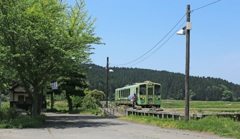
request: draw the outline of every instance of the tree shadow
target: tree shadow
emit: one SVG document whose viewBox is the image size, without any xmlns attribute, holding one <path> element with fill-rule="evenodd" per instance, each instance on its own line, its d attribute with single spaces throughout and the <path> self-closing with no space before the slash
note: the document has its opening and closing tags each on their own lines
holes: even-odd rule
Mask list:
<svg viewBox="0 0 240 139">
<path fill-rule="evenodd" d="M 51 114 L 46 114 L 47 118 L 46 123 L 42 126 L 39 128 L 54 128 L 58 129 L 73 128 L 77 128 L 94 127 L 100 127 L 116 125 L 122 125 L 120 124 L 115 122 L 111 122 L 113 121 L 106 118 L 98 116 L 85 115 L 79 114 L 67 114 L 53 113 L 49 113 Z"/>
</svg>

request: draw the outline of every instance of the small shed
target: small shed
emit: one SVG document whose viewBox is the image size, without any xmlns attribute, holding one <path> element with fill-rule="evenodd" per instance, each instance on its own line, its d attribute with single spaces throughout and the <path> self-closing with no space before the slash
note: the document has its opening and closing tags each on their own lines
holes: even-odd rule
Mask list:
<svg viewBox="0 0 240 139">
<path fill-rule="evenodd" d="M 31 110 L 32 105 L 32 101 L 28 94 L 23 87 L 19 84 L 15 84 L 15 86 L 14 84 L 10 90 L 10 107 L 13 108 L 24 110 Z M 45 95 L 39 95 L 39 97 L 40 97 L 42 101 L 40 101 L 40 102 L 42 106 L 43 109 L 43 104 L 46 109 L 46 99 Z"/>
</svg>

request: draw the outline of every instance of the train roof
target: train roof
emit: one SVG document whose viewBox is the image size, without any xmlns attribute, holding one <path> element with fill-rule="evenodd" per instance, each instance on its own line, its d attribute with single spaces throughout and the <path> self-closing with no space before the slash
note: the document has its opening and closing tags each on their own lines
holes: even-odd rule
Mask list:
<svg viewBox="0 0 240 139">
<path fill-rule="evenodd" d="M 162 85 L 159 83 L 157 83 L 149 81 L 145 81 L 143 82 L 139 82 L 131 84 L 128 84 L 123 87 L 119 88 L 116 88 L 116 90 L 127 88 L 134 87 L 135 85 L 135 87 L 140 85 L 147 84 L 153 84 Z"/>
</svg>

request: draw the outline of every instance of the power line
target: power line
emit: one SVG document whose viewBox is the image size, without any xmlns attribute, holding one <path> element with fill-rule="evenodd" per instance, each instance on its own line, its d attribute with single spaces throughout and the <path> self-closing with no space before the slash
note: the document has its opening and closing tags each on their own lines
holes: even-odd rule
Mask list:
<svg viewBox="0 0 240 139">
<path fill-rule="evenodd" d="M 162 39 L 149 50 L 145 53 L 139 57 L 134 60 L 131 61 L 123 64 L 112 64 L 115 65 L 120 66 L 127 65 L 133 63 L 137 61 L 145 56 L 150 52 L 164 40 L 174 29 L 183 19 L 186 15 L 187 13 L 183 15 L 183 16 L 172 28 Z M 167 40 L 154 51 L 149 55 L 140 61 L 130 66 L 138 65 L 136 64 L 138 64 L 142 62 L 151 56 L 156 52 L 171 39 L 177 30 L 179 30 L 178 28 Z M 213 2 L 200 7 L 193 10 L 190 11 L 192 12 L 205 8 L 209 6 L 217 3 L 221 1 L 222 0 L 218 0 Z"/>
<path fill-rule="evenodd" d="M 186 15 L 185 13 L 182 17 L 172 28 L 162 39 L 149 50 L 145 53 L 139 57 L 134 60 L 131 61 L 123 64 L 119 64 L 118 66 L 128 65 L 129 64 L 133 63 L 138 60 L 140 59 L 150 52 L 164 40 L 174 29 L 183 19 Z M 158 47 L 157 51 L 159 49 Z"/>
<path fill-rule="evenodd" d="M 185 22 L 185 20 L 177 30 L 176 28 L 176 31 L 172 33 L 172 35 L 161 45 L 154 51 L 148 56 L 140 61 L 130 66 L 130 67 L 138 64 L 144 61 L 151 56 L 156 52 L 164 45 L 175 35 L 178 30 L 182 27 Z"/>
<path fill-rule="evenodd" d="M 205 8 L 209 6 L 217 3 L 221 1 L 222 0 L 218 0 L 216 1 L 215 1 L 211 3 L 205 5 L 195 9 L 191 10 L 191 12 L 199 10 Z"/>
</svg>

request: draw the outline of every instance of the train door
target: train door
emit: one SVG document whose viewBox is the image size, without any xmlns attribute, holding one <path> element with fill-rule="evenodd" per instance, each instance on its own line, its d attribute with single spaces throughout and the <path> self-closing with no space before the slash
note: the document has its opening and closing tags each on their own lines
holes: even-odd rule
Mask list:
<svg viewBox="0 0 240 139">
<path fill-rule="evenodd" d="M 138 105 L 139 98 L 139 94 L 138 90 L 139 90 L 137 86 L 135 91 L 136 93 L 136 105 Z"/>
<path fill-rule="evenodd" d="M 150 106 L 154 104 L 153 93 L 153 86 L 148 85 L 148 92 L 147 90 L 148 94 L 148 105 Z"/>
<path fill-rule="evenodd" d="M 143 106 L 148 104 L 147 103 L 146 100 L 147 102 L 146 92 L 146 84 L 142 84 L 144 85 L 140 85 L 139 96 L 139 105 Z"/>
<path fill-rule="evenodd" d="M 159 108 L 160 108 L 161 104 L 161 86 L 159 85 L 155 85 L 154 90 L 154 97 L 155 95 L 154 101 L 155 99 L 154 105 Z"/>
</svg>

